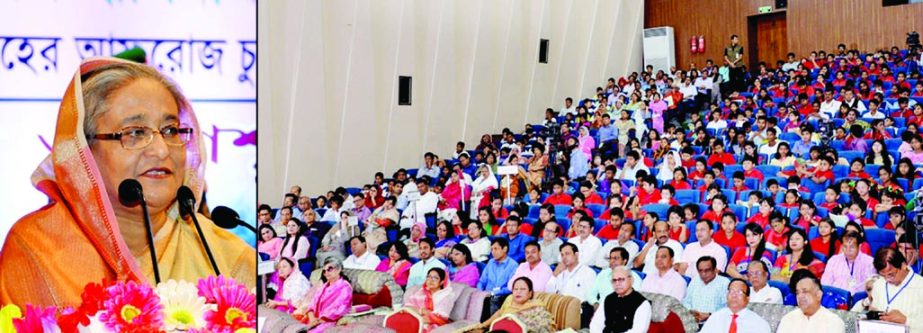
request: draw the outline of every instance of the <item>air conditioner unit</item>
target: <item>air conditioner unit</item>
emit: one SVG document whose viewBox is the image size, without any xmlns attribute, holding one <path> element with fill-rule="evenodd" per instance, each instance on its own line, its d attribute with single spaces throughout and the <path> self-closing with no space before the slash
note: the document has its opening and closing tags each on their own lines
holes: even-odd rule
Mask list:
<svg viewBox="0 0 923 333">
<path fill-rule="evenodd" d="M 644 29 L 643 34 L 643 55 L 645 67 L 649 65 L 653 67 L 654 73 L 661 69 L 668 74 L 670 68 L 676 65 L 675 42 L 675 37 L 673 27 L 657 27 L 655 28 Z"/>
</svg>

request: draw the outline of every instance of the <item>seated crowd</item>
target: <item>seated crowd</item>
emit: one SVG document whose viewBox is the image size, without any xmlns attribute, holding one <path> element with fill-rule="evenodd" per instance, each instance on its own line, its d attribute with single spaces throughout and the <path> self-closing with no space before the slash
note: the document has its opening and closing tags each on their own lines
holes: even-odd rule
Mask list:
<svg viewBox="0 0 923 333">
<path fill-rule="evenodd" d="M 746 91 L 728 91 L 727 69 L 707 61 L 705 68 L 653 72 L 652 67 L 596 89 L 596 94 L 575 104 L 569 97 L 560 113 L 548 108 L 542 125 L 526 125 L 521 134 L 505 128 L 500 136 L 484 135 L 473 151 L 460 141 L 448 159 L 427 152 L 419 169 L 400 169 L 389 178 L 379 171 L 371 183 L 360 188 L 340 188 L 313 199 L 293 185 L 280 209 L 259 206 L 259 250 L 266 260 L 278 261 L 270 287 L 276 293 L 265 305 L 294 314 L 316 330 L 329 326 L 350 311 L 349 284 L 339 276 L 342 268 L 387 272 L 402 287 L 420 287 L 404 298 L 405 307 L 419 314 L 428 330 L 448 322 L 452 303 L 446 300 L 453 282 L 491 293 L 484 322 L 469 329 L 482 330 L 507 313 L 517 313 L 530 328 L 549 328 L 548 315 L 533 295 L 540 292 L 572 296 L 582 302 L 581 323 L 592 331 L 645 332 L 650 323 L 651 303 L 640 292 L 670 295 L 687 308 L 707 332 L 769 332 L 769 325 L 746 307 L 751 302 L 799 305 L 779 324 L 778 332 L 791 332 L 808 327 L 841 327 L 845 324 L 827 308 L 883 311 L 882 320 L 908 325 L 912 331 L 923 329 L 923 306 L 910 301 L 923 297 L 918 248 L 912 224 L 918 189 L 923 187 L 923 85 L 920 54 L 896 49 L 863 54 L 840 47 L 836 53 L 812 52 L 809 58 L 780 63 L 774 69 L 764 64 L 746 79 Z M 322 268 L 323 285 L 311 287 L 302 269 Z M 496 177 L 500 166 L 515 167 L 517 174 Z M 830 289 L 846 295 L 844 299 L 828 297 Z"/>
</svg>

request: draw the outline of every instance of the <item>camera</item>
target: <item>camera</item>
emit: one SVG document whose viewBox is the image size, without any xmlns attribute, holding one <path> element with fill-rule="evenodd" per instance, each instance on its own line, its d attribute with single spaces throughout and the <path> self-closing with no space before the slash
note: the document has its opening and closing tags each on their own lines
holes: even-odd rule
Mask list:
<svg viewBox="0 0 923 333">
<path fill-rule="evenodd" d="M 882 312 L 880 311 L 868 311 L 866 315 L 868 320 L 880 320 L 880 319 Z"/>
<path fill-rule="evenodd" d="M 920 38 L 919 34 L 915 31 L 914 31 L 907 33 L 906 44 L 907 44 L 909 49 L 914 49 L 914 47 L 918 47 L 921 45 L 920 42 Z"/>
</svg>

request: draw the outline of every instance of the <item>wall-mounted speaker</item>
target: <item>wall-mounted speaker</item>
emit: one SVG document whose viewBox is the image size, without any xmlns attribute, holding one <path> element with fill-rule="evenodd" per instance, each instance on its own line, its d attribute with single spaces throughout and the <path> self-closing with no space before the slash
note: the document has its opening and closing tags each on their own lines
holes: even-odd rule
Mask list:
<svg viewBox="0 0 923 333">
<path fill-rule="evenodd" d="M 539 56 L 539 60 L 537 60 L 541 63 L 547 63 L 548 61 L 548 56 L 549 40 L 547 39 L 540 39 Z"/>
<path fill-rule="evenodd" d="M 412 76 L 399 76 L 399 88 L 398 105 L 411 105 Z"/>
</svg>

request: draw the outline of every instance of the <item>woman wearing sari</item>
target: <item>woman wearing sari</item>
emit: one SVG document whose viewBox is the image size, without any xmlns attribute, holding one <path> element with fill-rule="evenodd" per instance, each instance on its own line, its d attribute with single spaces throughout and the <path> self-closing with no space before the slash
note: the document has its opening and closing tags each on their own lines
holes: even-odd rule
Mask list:
<svg viewBox="0 0 923 333">
<path fill-rule="evenodd" d="M 528 332 L 553 332 L 553 316 L 545 308 L 544 302 L 534 299 L 534 290 L 532 281 L 527 277 L 520 277 L 513 281 L 512 293 L 503 303 L 500 309 L 484 322 L 468 328 L 466 331 L 471 331 L 480 332 L 488 330 L 491 324 L 502 317 L 513 313 L 525 325 Z"/>
<path fill-rule="evenodd" d="M 81 302 L 81 293 L 85 285 L 105 279 L 154 283 L 154 274 L 141 207 L 123 205 L 119 199 L 119 184 L 126 179 L 135 179 L 142 185 L 154 232 L 154 245 L 161 279 L 194 281 L 215 274 L 204 251 L 200 251 L 199 236 L 192 224 L 180 216 L 176 195 L 178 188 L 184 185 L 190 188 L 199 203 L 203 199 L 206 152 L 194 112 L 176 84 L 149 66 L 112 58 L 91 58 L 83 62 L 64 93 L 58 115 L 56 131 L 50 154 L 31 175 L 34 186 L 49 197 L 49 204 L 19 220 L 10 231 L 0 255 L 0 304 L 47 306 L 78 306 Z M 214 259 L 223 275 L 234 278 L 251 288 L 255 286 L 256 268 L 255 249 L 231 233 L 219 228 L 206 216 L 197 214 L 203 233 L 213 250 Z"/>
<path fill-rule="evenodd" d="M 450 274 L 451 281 L 466 284 L 475 289 L 480 278 L 480 273 L 477 267 L 473 262 L 471 254 L 467 246 L 460 244 L 456 244 L 453 248 L 449 256 L 452 265 L 450 268 Z"/>
<path fill-rule="evenodd" d="M 440 194 L 440 201 L 438 209 L 442 210 L 449 209 L 453 209 L 458 210 L 462 201 L 470 201 L 471 191 L 467 183 L 463 177 L 465 176 L 459 167 L 455 166 L 453 171 L 449 173 L 449 177 L 445 184 L 443 191 Z"/>
<path fill-rule="evenodd" d="M 497 179 L 486 164 L 481 164 L 478 168 L 477 172 L 478 176 L 471 184 L 471 197 L 469 211 L 470 209 L 470 218 L 477 219 L 478 209 L 482 207 L 490 207 L 490 192 L 498 188 L 498 183 Z"/>
<path fill-rule="evenodd" d="M 327 258 L 324 262 L 321 278 L 323 284 L 314 288 L 313 296 L 309 303 L 304 305 L 293 313 L 293 317 L 307 325 L 310 333 L 323 333 L 326 329 L 336 326 L 337 321 L 351 312 L 353 289 L 342 273 L 342 262 L 337 258 Z"/>
<path fill-rule="evenodd" d="M 420 258 L 419 248 L 420 240 L 425 237 L 426 229 L 426 224 L 418 222 L 411 227 L 410 238 L 404 241 L 409 257 L 416 258 Z"/>
<path fill-rule="evenodd" d="M 316 254 L 317 262 L 323 262 L 330 257 L 335 257 L 341 260 L 346 258 L 345 246 L 346 242 L 354 236 L 359 234 L 356 226 L 349 226 L 348 221 L 349 217 L 354 215 L 349 211 L 343 211 L 340 215 L 340 221 L 334 225 L 325 235 Z"/>
<path fill-rule="evenodd" d="M 396 224 L 399 219 L 399 213 L 395 207 L 397 198 L 392 196 L 385 199 L 383 204 L 373 212 L 365 222 L 366 226 L 362 233 L 367 242 L 367 246 L 371 249 L 375 249 L 381 244 L 387 242 L 387 234 L 386 227 Z"/>
<path fill-rule="evenodd" d="M 270 256 L 270 260 L 276 260 L 279 256 L 283 243 L 283 239 L 278 237 L 273 227 L 268 224 L 261 224 L 258 230 L 259 232 L 258 250 L 260 253 L 264 253 Z"/>
<path fill-rule="evenodd" d="M 401 287 L 405 287 L 409 276 L 409 271 L 412 265 L 409 260 L 408 250 L 404 243 L 398 242 L 393 242 L 389 248 L 388 257 L 381 261 L 377 267 L 376 271 L 389 273 Z"/>
<path fill-rule="evenodd" d="M 427 333 L 438 327 L 450 323 L 449 316 L 454 306 L 455 301 L 452 297 L 453 290 L 450 284 L 446 271 L 441 268 L 436 267 L 429 270 L 424 285 L 419 288 L 416 292 L 407 296 L 405 304 L 405 308 L 398 311 L 409 310 L 414 311 L 422 320 L 423 332 Z"/>
<path fill-rule="evenodd" d="M 276 264 L 279 282 L 277 284 L 278 288 L 274 299 L 267 302 L 266 305 L 271 308 L 281 311 L 291 313 L 301 305 L 305 301 L 311 286 L 310 281 L 306 278 L 292 259 L 283 257 Z"/>
<path fill-rule="evenodd" d="M 540 189 L 545 175 L 545 170 L 549 163 L 548 155 L 545 155 L 546 149 L 544 145 L 540 143 L 535 143 L 532 147 L 533 156 L 531 158 L 528 163 L 528 179 L 531 184 L 526 187 L 536 187 Z"/>
<path fill-rule="evenodd" d="M 448 254 L 457 243 L 454 233 L 454 229 L 449 221 L 442 221 L 437 225 L 436 232 L 436 239 L 434 252 L 434 256 L 439 259 L 447 258 Z"/>
</svg>

